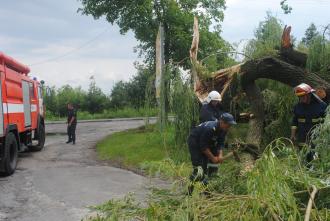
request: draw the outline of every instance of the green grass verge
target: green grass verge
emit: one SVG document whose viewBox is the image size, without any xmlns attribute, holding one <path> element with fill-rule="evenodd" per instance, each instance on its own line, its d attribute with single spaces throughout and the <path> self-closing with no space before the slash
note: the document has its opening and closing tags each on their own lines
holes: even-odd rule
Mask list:
<svg viewBox="0 0 330 221">
<path fill-rule="evenodd" d="M 143 163 L 147 161 L 158 161 L 163 159 L 169 156 L 168 150 L 162 145 L 164 137 L 169 132 L 165 132 L 163 135 L 159 132 L 153 128 L 149 128 L 141 127 L 141 128 L 115 133 L 111 135 L 97 144 L 97 150 L 100 158 L 104 160 L 109 160 L 115 163 L 120 164 L 120 166 L 132 168 L 132 167 L 137 168 Z"/>
</svg>

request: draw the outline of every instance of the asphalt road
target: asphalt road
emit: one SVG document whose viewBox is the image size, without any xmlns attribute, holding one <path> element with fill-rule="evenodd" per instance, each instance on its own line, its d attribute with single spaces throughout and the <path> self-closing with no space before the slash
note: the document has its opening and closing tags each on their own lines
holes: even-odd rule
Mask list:
<svg viewBox="0 0 330 221">
<path fill-rule="evenodd" d="M 108 166 L 96 159 L 95 145 L 97 141 L 114 132 L 137 127 L 143 125 L 143 120 L 123 121 L 101 122 L 90 122 L 78 124 L 77 131 L 78 140 L 76 145 L 68 144 L 64 144 L 67 139 L 65 134 L 66 128 L 66 124 L 50 124 L 45 127 L 48 134 L 44 151 L 38 152 L 32 152 L 20 154 L 18 166 L 17 170 L 13 176 L 7 177 L 0 177 L 0 220 L 21 221 L 71 221 L 80 220 L 91 212 L 89 206 L 102 203 L 112 198 L 122 197 L 129 192 L 134 192 L 139 197 L 143 198 L 147 192 L 146 186 L 150 185 L 150 180 L 141 176 L 128 171 Z"/>
</svg>

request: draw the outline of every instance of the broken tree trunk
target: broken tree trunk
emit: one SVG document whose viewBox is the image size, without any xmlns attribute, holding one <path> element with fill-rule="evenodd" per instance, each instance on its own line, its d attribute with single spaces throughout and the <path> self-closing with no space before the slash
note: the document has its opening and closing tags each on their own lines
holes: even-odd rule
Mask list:
<svg viewBox="0 0 330 221">
<path fill-rule="evenodd" d="M 282 41 L 282 46 L 277 57 L 266 57 L 258 59 L 253 59 L 237 65 L 224 69 L 215 72 L 206 77 L 200 72 L 202 65 L 197 59 L 197 54 L 199 38 L 198 26 L 197 19 L 195 19 L 194 32 L 194 36 L 191 48 L 190 55 L 192 66 L 192 73 L 194 73 L 194 78 L 195 92 L 200 101 L 204 101 L 208 93 L 212 90 L 216 90 L 224 95 L 231 84 L 236 74 L 240 78 L 240 82 L 243 89 L 250 104 L 251 110 L 253 117 L 249 122 L 249 127 L 246 142 L 254 145 L 260 147 L 262 137 L 264 129 L 264 121 L 265 117 L 264 110 L 263 98 L 260 91 L 255 82 L 261 78 L 274 80 L 293 87 L 305 82 L 315 88 L 324 88 L 328 98 L 330 97 L 330 83 L 326 81 L 314 73 L 308 73 L 303 67 L 306 65 L 307 55 L 303 53 L 294 50 L 291 43 L 290 35 L 291 27 L 286 27 L 283 32 Z"/>
</svg>

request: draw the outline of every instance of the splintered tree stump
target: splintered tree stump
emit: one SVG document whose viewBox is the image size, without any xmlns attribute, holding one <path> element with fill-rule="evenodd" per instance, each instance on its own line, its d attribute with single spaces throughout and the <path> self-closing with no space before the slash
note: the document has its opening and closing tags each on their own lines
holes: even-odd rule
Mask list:
<svg viewBox="0 0 330 221">
<path fill-rule="evenodd" d="M 216 90 L 224 96 L 230 87 L 236 75 L 240 78 L 240 82 L 243 89 L 250 104 L 251 113 L 254 117 L 249 122 L 249 128 L 246 141 L 260 148 L 262 135 L 264 131 L 264 122 L 265 118 L 263 98 L 260 91 L 255 82 L 259 79 L 269 79 L 280 82 L 294 88 L 301 83 L 306 83 L 317 89 L 319 88 L 323 95 L 330 99 L 330 83 L 320 77 L 315 73 L 310 73 L 306 71 L 305 67 L 307 59 L 307 55 L 295 50 L 291 41 L 291 27 L 285 27 L 283 32 L 281 48 L 279 50 L 278 56 L 274 57 L 266 57 L 258 59 L 252 59 L 240 64 L 214 72 L 204 80 L 202 74 L 198 72 L 202 65 L 197 59 L 199 37 L 198 22 L 195 17 L 194 30 L 194 35 L 190 52 L 190 57 L 192 65 L 192 70 L 196 95 L 202 103 L 207 96 L 209 91 Z"/>
</svg>

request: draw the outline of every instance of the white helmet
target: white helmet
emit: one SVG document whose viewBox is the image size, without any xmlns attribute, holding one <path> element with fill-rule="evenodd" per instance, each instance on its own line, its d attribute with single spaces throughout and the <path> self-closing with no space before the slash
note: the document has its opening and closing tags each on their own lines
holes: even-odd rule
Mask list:
<svg viewBox="0 0 330 221">
<path fill-rule="evenodd" d="M 222 98 L 219 92 L 215 91 L 211 91 L 208 95 L 207 100 L 206 98 L 207 103 L 210 103 L 212 101 L 217 101 L 221 102 L 222 100 Z"/>
</svg>

